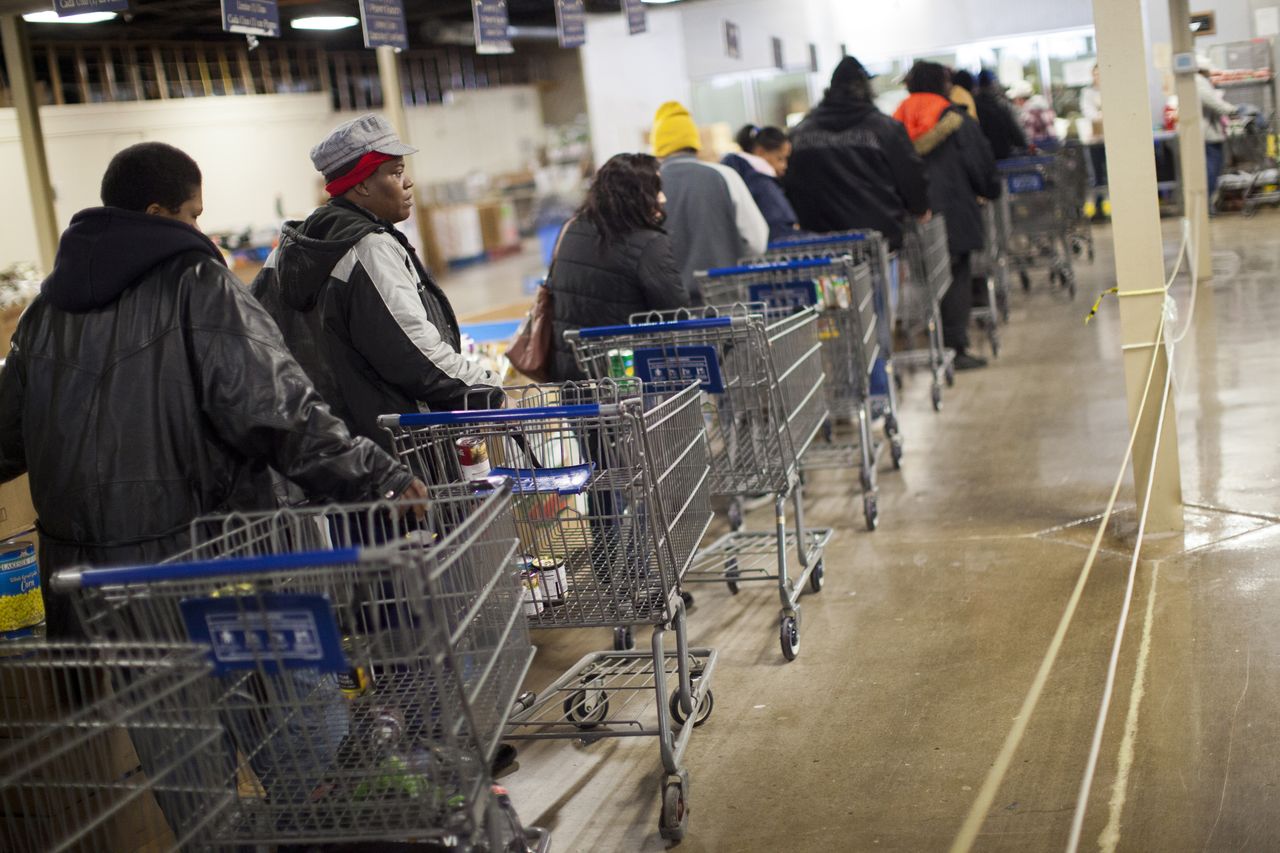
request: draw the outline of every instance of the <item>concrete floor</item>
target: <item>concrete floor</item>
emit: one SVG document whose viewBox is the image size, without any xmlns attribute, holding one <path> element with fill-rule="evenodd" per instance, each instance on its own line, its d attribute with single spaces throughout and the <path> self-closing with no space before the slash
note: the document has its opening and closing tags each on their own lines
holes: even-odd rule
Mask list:
<svg viewBox="0 0 1280 853">
<path fill-rule="evenodd" d="M 735 597 L 719 587 L 699 587 L 690 623 L 693 642 L 719 647 L 714 716 L 695 732 L 685 760 L 692 776 L 691 821 L 682 851 L 945 850 L 955 837 L 1018 712 L 1077 580 L 1128 436 L 1114 300 L 1087 326 L 1082 322 L 1094 295 L 1111 283 L 1110 234 L 1101 228 L 1095 265 L 1077 264 L 1082 294 L 1072 303 L 1036 276 L 1031 294 L 1016 293 L 1001 356 L 989 370 L 961 375 L 939 415 L 931 411 L 923 375 L 908 380 L 902 422 L 907 452 L 901 472 L 881 474 L 881 529 L 867 533 L 851 476 L 829 471 L 811 477 L 806 492 L 809 522 L 837 528 L 826 558 L 826 588 L 804 598 L 802 652 L 790 665 L 778 653 L 776 590 L 756 584 Z M 1187 533 L 1146 543 L 1083 837 L 1082 849 L 1149 851 L 1279 849 L 1280 635 L 1273 622 L 1280 609 L 1280 517 L 1276 327 L 1280 327 L 1280 214 L 1265 212 L 1252 221 L 1233 216 L 1214 221 L 1216 280 L 1201 291 L 1193 328 L 1175 356 Z M 1056 665 L 983 828 L 975 849 L 1019 851 L 1064 849 L 1101 695 L 1137 525 L 1128 485 Z M 590 744 L 562 741 L 522 745 L 519 769 L 503 778 L 524 821 L 552 829 L 556 851 L 645 851 L 665 848 L 657 833 L 659 765 L 654 741 L 615 739 Z M 608 644 L 606 631 L 540 633 L 532 685 L 543 685 L 580 655 Z M 517 276 L 486 285 L 479 274 L 445 284 L 483 306 L 520 300 Z M 768 510 L 751 515 L 748 526 L 768 526 Z M 1175 288 L 1185 321 L 1187 286 Z"/>
</svg>

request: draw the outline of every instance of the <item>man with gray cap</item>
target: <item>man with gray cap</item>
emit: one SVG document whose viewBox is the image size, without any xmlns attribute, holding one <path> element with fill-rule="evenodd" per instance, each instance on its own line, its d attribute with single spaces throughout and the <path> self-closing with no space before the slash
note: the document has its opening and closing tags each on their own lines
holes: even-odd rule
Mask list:
<svg viewBox="0 0 1280 853">
<path fill-rule="evenodd" d="M 313 164 L 324 176 L 330 200 L 302 222 L 285 223 L 277 247 L 252 285 L 252 292 L 277 321 L 291 350 L 331 407 L 356 432 L 390 449 L 389 437 L 375 424 L 378 415 L 423 410 L 448 410 L 502 405 L 501 377 L 466 360 L 460 353 L 460 332 L 450 303 L 395 223 L 407 220 L 413 210 L 412 181 L 405 172 L 404 156 L 417 151 L 401 142 L 385 118 L 371 113 L 340 125 L 310 152 Z"/>
</svg>

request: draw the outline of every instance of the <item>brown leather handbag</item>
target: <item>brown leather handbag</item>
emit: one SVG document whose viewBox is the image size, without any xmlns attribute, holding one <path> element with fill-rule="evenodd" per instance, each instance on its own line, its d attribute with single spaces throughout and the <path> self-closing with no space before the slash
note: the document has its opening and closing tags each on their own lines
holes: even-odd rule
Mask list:
<svg viewBox="0 0 1280 853">
<path fill-rule="evenodd" d="M 509 362 L 520 373 L 536 382 L 550 382 L 554 358 L 553 321 L 553 299 L 548 285 L 564 234 L 572 223 L 572 218 L 562 229 L 553 250 L 552 262 L 545 282 L 537 289 L 533 305 L 506 353 Z"/>
</svg>

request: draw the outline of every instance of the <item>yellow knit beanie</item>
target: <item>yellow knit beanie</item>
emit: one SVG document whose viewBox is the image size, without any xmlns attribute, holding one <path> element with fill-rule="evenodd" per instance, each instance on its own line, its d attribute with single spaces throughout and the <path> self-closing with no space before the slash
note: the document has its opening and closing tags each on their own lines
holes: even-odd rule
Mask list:
<svg viewBox="0 0 1280 853">
<path fill-rule="evenodd" d="M 687 109 L 677 101 L 669 101 L 660 106 L 655 116 L 651 137 L 653 154 L 660 159 L 683 149 L 701 150 L 701 143 L 698 129 Z"/>
</svg>

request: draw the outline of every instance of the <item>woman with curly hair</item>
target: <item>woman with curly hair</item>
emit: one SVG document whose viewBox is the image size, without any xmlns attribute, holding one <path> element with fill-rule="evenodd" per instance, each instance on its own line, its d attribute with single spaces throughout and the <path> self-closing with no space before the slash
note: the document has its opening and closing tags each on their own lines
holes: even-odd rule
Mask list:
<svg viewBox="0 0 1280 853">
<path fill-rule="evenodd" d="M 665 199 L 657 159 L 645 154 L 616 154 L 597 173 L 583 205 L 562 232 L 547 280 L 553 303 L 555 357 L 551 376 L 556 382 L 585 378 L 563 336 L 566 330 L 590 326 L 625 324 L 633 313 L 687 306 L 691 301 L 675 263 L 670 240 L 663 228 Z"/>
</svg>

